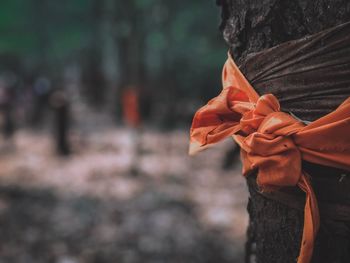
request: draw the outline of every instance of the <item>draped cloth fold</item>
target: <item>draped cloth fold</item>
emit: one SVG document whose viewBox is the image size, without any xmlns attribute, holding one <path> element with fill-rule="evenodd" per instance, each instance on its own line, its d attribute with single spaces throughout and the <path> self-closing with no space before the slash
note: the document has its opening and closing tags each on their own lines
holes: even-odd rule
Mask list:
<svg viewBox="0 0 350 263">
<path fill-rule="evenodd" d="M 307 263 L 311 261 L 315 239 L 320 223 L 317 201 L 309 177 L 302 169 L 302 159 L 314 163 L 343 169 L 350 170 L 350 98 L 344 101 L 337 109 L 325 116 L 314 121 L 307 126 L 295 117 L 282 111 L 278 100 L 274 95 L 270 94 L 259 96 L 241 72 L 229 55 L 222 72 L 223 89 L 219 96 L 209 101 L 207 105 L 198 110 L 194 117 L 190 133 L 190 155 L 194 154 L 228 137 L 232 137 L 240 146 L 243 165 L 243 175 L 247 175 L 258 169 L 257 182 L 263 191 L 269 191 L 286 186 L 299 186 L 306 194 L 306 200 L 304 212 L 304 227 L 298 263 Z"/>
</svg>

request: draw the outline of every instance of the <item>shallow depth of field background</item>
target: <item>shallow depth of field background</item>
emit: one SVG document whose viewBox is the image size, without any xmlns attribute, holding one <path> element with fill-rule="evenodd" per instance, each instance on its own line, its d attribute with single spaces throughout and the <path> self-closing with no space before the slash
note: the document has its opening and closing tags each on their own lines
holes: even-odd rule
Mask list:
<svg viewBox="0 0 350 263">
<path fill-rule="evenodd" d="M 190 123 L 194 112 L 209 99 L 220 92 L 221 69 L 226 57 L 226 46 L 219 30 L 220 12 L 213 1 L 159 0 L 2 0 L 0 12 L 0 263 L 208 263 L 242 262 L 247 221 L 246 206 L 248 195 L 244 180 L 240 175 L 239 156 L 231 157 L 229 152 L 236 146 L 229 140 L 193 158 L 187 155 Z"/>
</svg>

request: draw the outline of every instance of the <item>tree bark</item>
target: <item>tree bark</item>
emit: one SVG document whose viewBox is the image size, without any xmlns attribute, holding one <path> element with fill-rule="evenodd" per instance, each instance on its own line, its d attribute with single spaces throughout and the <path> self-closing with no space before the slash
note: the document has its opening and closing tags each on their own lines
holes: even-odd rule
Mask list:
<svg viewBox="0 0 350 263">
<path fill-rule="evenodd" d="M 217 3 L 222 6 L 222 23 L 220 27 L 223 33 L 224 38 L 229 45 L 230 49 L 236 60 L 245 58 L 247 54 L 260 51 L 290 40 L 298 39 L 306 35 L 316 33 L 322 30 L 341 24 L 350 20 L 350 3 L 346 0 L 295 0 L 291 1 L 281 0 L 253 0 L 249 1 L 241 0 L 217 0 Z"/>
<path fill-rule="evenodd" d="M 220 28 L 234 58 L 241 66 L 251 54 L 273 47 L 287 41 L 301 38 L 307 35 L 313 34 L 334 26 L 350 21 L 350 4 L 348 0 L 295 0 L 291 1 L 279 0 L 254 0 L 250 1 L 236 0 L 218 0 L 217 2 L 222 8 L 222 23 Z M 299 253 L 303 224 L 303 193 L 296 189 L 288 189 L 278 197 L 271 195 L 262 195 L 257 188 L 255 177 L 251 176 L 247 179 L 250 195 L 248 210 L 250 218 L 246 256 L 246 262 L 271 263 L 283 263 L 296 262 Z M 303 167 L 312 177 L 313 186 L 319 201 L 321 213 L 321 226 L 317 238 L 312 263 L 345 263 L 350 262 L 350 199 L 350 178 L 345 176 L 346 172 L 331 168 L 304 162 Z M 304 104 L 298 105 L 301 116 L 307 116 L 309 106 L 306 100 Z M 311 119 L 322 117 L 322 111 L 314 114 Z M 240 68 L 250 81 L 249 74 Z M 286 104 L 286 110 L 294 106 Z M 349 91 L 350 85 L 343 89 Z"/>
</svg>

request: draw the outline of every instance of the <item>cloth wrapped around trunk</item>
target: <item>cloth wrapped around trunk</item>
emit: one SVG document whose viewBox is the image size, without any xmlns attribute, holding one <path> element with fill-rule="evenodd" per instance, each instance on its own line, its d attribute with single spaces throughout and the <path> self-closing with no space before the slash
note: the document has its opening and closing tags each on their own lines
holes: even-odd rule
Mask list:
<svg viewBox="0 0 350 263">
<path fill-rule="evenodd" d="M 350 22 L 346 23 L 310 36 L 294 41 L 287 42 L 272 48 L 248 56 L 246 60 L 241 63 L 240 69 L 257 92 L 260 95 L 271 93 L 277 97 L 282 107 L 282 111 L 291 112 L 303 120 L 312 121 L 325 115 L 336 109 L 346 98 L 350 96 Z"/>
<path fill-rule="evenodd" d="M 301 160 L 342 169 L 350 170 L 350 97 L 350 22 L 300 40 L 289 42 L 265 51 L 252 55 L 240 66 L 249 81 L 243 75 L 230 56 L 223 69 L 223 90 L 219 96 L 213 99 L 196 113 L 192 124 L 190 153 L 195 153 L 229 136 L 233 137 L 242 149 L 243 174 L 247 176 L 253 171 L 258 170 L 258 184 L 266 190 L 271 190 L 281 187 L 298 185 L 307 195 L 305 210 L 303 237 L 298 263 L 310 263 L 315 238 L 319 224 L 319 217 L 317 203 L 308 175 L 302 169 Z"/>
</svg>

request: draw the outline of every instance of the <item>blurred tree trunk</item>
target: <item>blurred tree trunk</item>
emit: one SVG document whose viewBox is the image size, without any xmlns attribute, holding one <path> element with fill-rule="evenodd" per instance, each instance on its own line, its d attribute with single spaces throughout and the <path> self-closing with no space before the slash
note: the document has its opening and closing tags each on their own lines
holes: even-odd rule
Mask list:
<svg viewBox="0 0 350 263">
<path fill-rule="evenodd" d="M 102 53 L 102 69 L 105 79 L 106 88 L 106 92 L 105 97 L 107 110 L 114 113 L 117 109 L 116 106 L 120 99 L 120 95 L 119 84 L 121 76 L 120 71 L 121 70 L 120 57 L 118 52 L 119 44 L 115 32 L 117 11 L 116 8 L 116 0 L 106 0 L 99 2 L 103 2 L 102 12 L 100 24 L 100 34 Z"/>
<path fill-rule="evenodd" d="M 118 47 L 114 31 L 116 15 L 115 1 L 111 0 L 94 0 L 92 3 L 91 16 L 92 22 L 92 36 L 90 49 L 87 55 L 86 67 L 84 71 L 84 84 L 88 99 L 93 105 L 114 110 L 114 105 L 118 98 L 118 83 L 120 75 L 119 59 L 119 55 L 117 51 Z"/>
<path fill-rule="evenodd" d="M 40 74 L 48 75 L 50 72 L 49 54 L 51 45 L 49 30 L 50 18 L 50 11 L 49 4 L 47 0 L 34 0 L 32 6 L 34 14 L 38 14 L 34 18 L 35 35 L 37 35 L 38 43 L 38 58 L 39 56 L 38 65 Z"/>
<path fill-rule="evenodd" d="M 83 84 L 84 92 L 89 102 L 90 103 L 95 106 L 100 107 L 103 105 L 105 99 L 106 87 L 106 81 L 103 70 L 103 65 L 101 33 L 101 24 L 103 13 L 104 0 L 95 0 L 92 2 L 91 13 L 90 12 L 92 24 L 91 33 L 92 37 L 90 41 L 91 41 L 87 55 L 83 64 L 84 65 L 83 74 Z"/>
<path fill-rule="evenodd" d="M 256 52 L 272 47 L 289 40 L 298 39 L 306 35 L 315 33 L 350 20 L 350 4 L 348 0 L 296 0 L 292 1 L 276 0 L 255 0 L 251 1 L 231 0 L 218 0 L 217 2 L 222 8 L 222 21 L 221 28 L 224 38 L 229 45 L 230 50 L 236 61 L 243 61 L 248 54 Z M 288 263 L 296 262 L 299 251 L 303 225 L 303 210 L 294 208 L 275 200 L 265 197 L 258 193 L 254 178 L 250 178 L 248 182 L 249 190 L 251 194 L 248 206 L 248 211 L 250 215 L 250 225 L 248 231 L 247 253 L 246 262 L 270 263 Z M 313 259 L 314 263 L 325 263 L 336 262 L 343 263 L 350 262 L 350 240 L 349 235 L 350 223 L 331 220 L 321 217 L 321 227 L 316 241 Z M 339 178 L 331 175 L 335 171 L 326 167 L 308 165 L 304 169 L 309 170 L 311 175 L 322 173 L 335 184 L 338 182 Z M 319 177 L 315 176 L 313 180 L 315 191 L 319 191 L 324 186 L 318 181 Z M 350 189 L 350 185 L 348 181 L 345 189 Z M 327 192 L 328 196 L 335 193 Z"/>
<path fill-rule="evenodd" d="M 123 65 L 121 69 L 121 87 L 133 86 L 140 87 L 145 79 L 145 53 L 146 43 L 145 45 L 146 34 L 144 27 L 145 20 L 148 14 L 144 12 L 143 8 L 139 7 L 136 1 L 127 1 L 117 5 L 118 22 L 119 24 L 116 30 L 117 38 L 120 46 L 119 51 L 120 60 L 122 61 Z"/>
<path fill-rule="evenodd" d="M 148 31 L 148 26 L 147 22 L 150 11 L 150 3 L 139 1 L 125 1 L 116 4 L 117 16 L 117 25 L 115 31 L 118 47 L 120 63 L 120 75 L 119 82 L 121 98 L 126 97 L 122 94 L 127 93 L 131 90 L 137 95 L 139 112 L 141 123 L 145 118 L 145 112 L 143 107 L 145 99 L 147 99 L 146 86 L 148 81 L 146 71 L 146 39 Z M 120 105 L 124 104 L 124 102 L 120 101 Z M 124 117 L 125 119 L 125 112 L 123 112 Z"/>
</svg>

